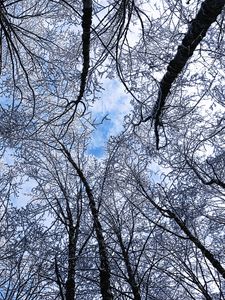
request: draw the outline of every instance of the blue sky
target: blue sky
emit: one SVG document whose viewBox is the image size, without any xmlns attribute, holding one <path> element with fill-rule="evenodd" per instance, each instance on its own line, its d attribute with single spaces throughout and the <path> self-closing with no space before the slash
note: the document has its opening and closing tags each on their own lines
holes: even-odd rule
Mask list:
<svg viewBox="0 0 225 300">
<path fill-rule="evenodd" d="M 103 86 L 104 90 L 101 95 L 101 98 L 95 102 L 92 110 L 93 116 L 99 122 L 103 117 L 107 115 L 107 117 L 102 124 L 98 125 L 93 133 L 88 152 L 99 158 L 103 156 L 105 147 L 108 140 L 110 136 L 116 135 L 123 130 L 123 120 L 125 116 L 129 112 L 131 108 L 130 101 L 130 97 L 124 92 L 124 88 L 122 84 L 118 80 L 112 79 L 104 79 Z"/>
</svg>

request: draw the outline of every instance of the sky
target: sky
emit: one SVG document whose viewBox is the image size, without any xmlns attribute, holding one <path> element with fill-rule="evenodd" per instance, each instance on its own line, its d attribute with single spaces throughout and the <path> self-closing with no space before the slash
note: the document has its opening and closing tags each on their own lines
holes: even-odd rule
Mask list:
<svg viewBox="0 0 225 300">
<path fill-rule="evenodd" d="M 106 143 L 110 136 L 117 135 L 123 128 L 123 120 L 126 114 L 128 114 L 131 108 L 130 100 L 130 96 L 125 93 L 123 85 L 117 80 L 113 79 L 104 79 L 103 85 L 104 91 L 102 92 L 101 99 L 95 102 L 92 109 L 93 117 L 100 121 L 103 117 L 107 115 L 107 118 L 103 122 L 103 123 L 97 126 L 95 131 L 93 132 L 91 142 L 89 146 L 88 152 L 98 158 L 104 157 L 104 151 Z"/>
</svg>

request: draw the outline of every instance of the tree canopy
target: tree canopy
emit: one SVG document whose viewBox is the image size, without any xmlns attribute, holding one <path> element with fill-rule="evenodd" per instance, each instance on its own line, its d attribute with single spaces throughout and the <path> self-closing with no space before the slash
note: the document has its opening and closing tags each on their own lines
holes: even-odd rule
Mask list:
<svg viewBox="0 0 225 300">
<path fill-rule="evenodd" d="M 224 12 L 225 0 L 186 1 L 180 0 L 162 0 L 158 1 L 132 0 L 77 1 L 67 0 L 0 0 L 0 194 L 0 299 L 5 300 L 124 300 L 202 300 L 225 300 L 225 134 L 225 104 Z M 97 145 L 99 131 L 105 139 L 102 153 L 93 151 L 93 139 Z M 125 111 L 123 123 L 118 115 Z M 112 125 L 123 130 L 110 131 Z"/>
</svg>

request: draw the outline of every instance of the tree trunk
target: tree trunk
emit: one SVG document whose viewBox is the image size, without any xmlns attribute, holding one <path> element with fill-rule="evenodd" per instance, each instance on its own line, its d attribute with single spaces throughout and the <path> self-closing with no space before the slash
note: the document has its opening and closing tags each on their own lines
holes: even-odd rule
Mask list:
<svg viewBox="0 0 225 300">
<path fill-rule="evenodd" d="M 70 226 L 69 231 L 69 240 L 68 263 L 68 272 L 66 284 L 66 300 L 74 300 L 75 298 L 75 266 L 76 262 L 75 257 L 75 232 L 74 228 Z"/>
<path fill-rule="evenodd" d="M 103 300 L 112 300 L 113 296 L 110 282 L 110 278 L 111 274 L 108 259 L 107 251 L 106 247 L 102 228 L 101 224 L 99 220 L 99 216 L 94 197 L 91 189 L 82 171 L 75 162 L 72 157 L 70 153 L 62 143 L 63 153 L 64 153 L 71 164 L 76 171 L 82 182 L 85 188 L 89 201 L 89 205 L 94 223 L 94 227 L 97 238 L 98 245 L 99 249 L 100 265 L 100 287 Z"/>
<path fill-rule="evenodd" d="M 122 239 L 121 233 L 119 232 L 116 233 L 122 252 L 122 255 L 124 260 L 127 271 L 128 277 L 128 281 L 131 287 L 133 294 L 134 300 L 141 300 L 141 298 L 139 288 L 137 283 L 136 282 L 135 276 L 131 266 L 130 260 L 128 252 L 128 250 L 126 249 Z"/>
</svg>

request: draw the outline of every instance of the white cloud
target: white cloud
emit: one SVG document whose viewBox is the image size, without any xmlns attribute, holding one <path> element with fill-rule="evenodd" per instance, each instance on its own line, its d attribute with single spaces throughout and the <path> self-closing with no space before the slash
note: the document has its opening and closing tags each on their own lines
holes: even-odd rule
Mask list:
<svg viewBox="0 0 225 300">
<path fill-rule="evenodd" d="M 101 100 L 96 101 L 93 106 L 92 111 L 94 115 L 98 114 L 102 114 L 103 115 L 107 113 L 115 112 L 126 113 L 129 111 L 131 107 L 129 101 L 129 96 L 124 92 L 124 88 L 122 84 L 121 84 L 119 80 L 105 78 L 103 82 L 103 86 L 104 90 L 101 95 Z"/>
<path fill-rule="evenodd" d="M 90 152 L 94 153 L 93 149 L 98 148 L 100 152 L 102 152 L 101 148 L 104 148 L 109 137 L 118 134 L 123 128 L 123 124 L 124 116 L 129 113 L 131 107 L 130 100 L 130 96 L 124 92 L 124 88 L 122 84 L 118 80 L 112 79 L 104 79 L 103 84 L 104 90 L 101 95 L 100 100 L 96 101 L 93 106 L 92 111 L 93 115 L 97 120 L 101 120 L 107 114 L 107 119 L 100 125 L 98 125 L 92 137 L 92 141 L 90 145 Z"/>
</svg>

